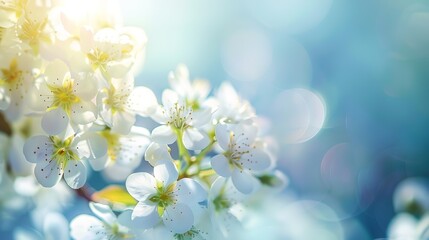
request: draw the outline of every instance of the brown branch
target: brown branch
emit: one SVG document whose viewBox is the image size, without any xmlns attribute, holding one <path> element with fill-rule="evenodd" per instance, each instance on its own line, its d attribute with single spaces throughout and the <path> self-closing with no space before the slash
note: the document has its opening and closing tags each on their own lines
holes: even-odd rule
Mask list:
<svg viewBox="0 0 429 240">
<path fill-rule="evenodd" d="M 2 132 L 8 135 L 9 136 L 13 135 L 12 134 L 12 129 L 10 125 L 6 120 L 3 114 L 4 113 L 0 111 L 0 132 Z"/>
</svg>

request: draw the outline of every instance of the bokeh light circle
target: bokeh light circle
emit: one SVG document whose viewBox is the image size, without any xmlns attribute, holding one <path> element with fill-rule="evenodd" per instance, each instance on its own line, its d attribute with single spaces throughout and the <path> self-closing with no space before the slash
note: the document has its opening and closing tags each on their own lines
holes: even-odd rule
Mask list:
<svg viewBox="0 0 429 240">
<path fill-rule="evenodd" d="M 263 31 L 253 28 L 241 29 L 231 34 L 226 40 L 223 47 L 223 65 L 225 69 L 234 79 L 244 81 L 254 81 L 261 80 L 261 78 L 266 72 L 270 66 L 272 61 L 272 47 L 270 41 Z"/>
<path fill-rule="evenodd" d="M 300 88 L 283 91 L 278 97 L 275 103 L 275 109 L 276 115 L 273 121 L 276 126 L 278 136 L 281 141 L 289 144 L 306 142 L 314 137 L 322 129 L 326 115 L 326 108 L 322 98 L 309 90 Z"/>
</svg>

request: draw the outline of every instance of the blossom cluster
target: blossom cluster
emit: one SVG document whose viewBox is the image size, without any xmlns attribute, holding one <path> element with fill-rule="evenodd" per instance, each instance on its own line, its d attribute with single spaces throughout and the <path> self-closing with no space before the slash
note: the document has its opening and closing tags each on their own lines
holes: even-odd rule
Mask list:
<svg viewBox="0 0 429 240">
<path fill-rule="evenodd" d="M 96 1 L 79 5 L 76 1 L 30 1 L 10 0 L 0 2 L 0 109 L 3 116 L 1 143 L 2 148 L 0 183 L 10 187 L 9 181 L 14 182 L 10 195 L 3 197 L 12 202 L 14 196 L 22 196 L 16 184 L 30 188 L 32 200 L 46 192 L 72 199 L 74 195 L 72 189 L 80 189 L 86 185 L 88 176 L 93 171 L 101 171 L 104 177 L 112 182 L 124 183 L 123 187 L 102 191 L 104 198 L 90 197 L 90 208 L 95 216 L 82 214 L 73 219 L 70 224 L 71 238 L 78 239 L 215 239 L 232 237 L 243 221 L 243 213 L 269 191 L 275 192 L 286 184 L 285 176 L 275 170 L 276 158 L 269 137 L 263 135 L 260 119 L 249 102 L 242 98 L 229 83 L 224 83 L 211 95 L 211 86 L 207 80 L 197 79 L 192 81 L 187 67 L 181 64 L 167 77 L 171 87 L 163 91 L 160 102 L 150 88 L 136 85 L 134 78 L 141 67 L 147 40 L 145 34 L 141 29 L 123 26 L 113 1 Z M 56 214 L 43 229 L 57 240 L 65 237 L 52 229 L 62 229 L 51 225 L 63 222 Z M 150 118 L 156 127 L 136 125 L 136 118 Z M 53 210 L 61 213 L 64 205 Z M 79 10 L 75 6 L 88 6 Z M 51 211 L 41 209 L 42 214 Z M 63 184 L 62 178 L 69 187 Z"/>
</svg>

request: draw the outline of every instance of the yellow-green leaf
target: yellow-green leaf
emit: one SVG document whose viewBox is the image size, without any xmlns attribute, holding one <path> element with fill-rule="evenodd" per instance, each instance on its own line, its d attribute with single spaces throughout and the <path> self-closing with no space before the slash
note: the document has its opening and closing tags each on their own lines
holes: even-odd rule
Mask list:
<svg viewBox="0 0 429 240">
<path fill-rule="evenodd" d="M 93 194 L 92 197 L 93 200 L 99 202 L 107 202 L 116 205 L 121 204 L 119 205 L 134 206 L 138 203 L 137 202 L 123 187 L 116 185 L 111 185 Z"/>
</svg>

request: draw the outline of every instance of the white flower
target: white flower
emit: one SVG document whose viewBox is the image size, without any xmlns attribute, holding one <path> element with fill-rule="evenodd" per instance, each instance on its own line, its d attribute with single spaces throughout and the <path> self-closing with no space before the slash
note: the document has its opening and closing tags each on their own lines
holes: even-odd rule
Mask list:
<svg viewBox="0 0 429 240">
<path fill-rule="evenodd" d="M 134 80 L 131 74 L 124 79 L 111 79 L 111 87 L 100 90 L 97 97 L 97 105 L 100 115 L 108 127 L 110 127 L 113 133 L 125 134 L 129 133 L 131 126 L 134 125 L 136 119 L 134 115 L 138 114 L 144 116 L 150 115 L 155 112 L 158 105 L 157 100 L 153 92 L 144 86 L 134 87 Z"/>
<path fill-rule="evenodd" d="M 110 78 L 122 78 L 128 73 L 136 60 L 136 55 L 139 55 L 139 51 L 142 51 L 143 47 L 146 42 L 145 34 L 139 29 L 130 28 L 120 29 L 122 30 L 107 28 L 99 29 L 95 34 L 88 28 L 81 32 L 81 49 L 87 56 L 88 61 L 93 70 L 102 73 L 106 80 L 110 80 Z"/>
<path fill-rule="evenodd" d="M 129 211 L 126 211 L 117 217 L 110 208 L 106 205 L 90 202 L 89 206 L 91 210 L 98 218 L 90 215 L 83 214 L 78 216 L 71 221 L 70 226 L 71 232 L 71 237 L 76 240 L 85 240 L 89 239 L 93 240 L 116 239 L 134 239 L 134 235 L 130 231 L 129 229 L 120 224 L 120 219 L 126 216 L 129 217 L 130 213 Z"/>
<path fill-rule="evenodd" d="M 227 177 L 231 177 L 234 185 L 240 192 L 248 194 L 253 191 L 255 183 L 255 178 L 252 173 L 266 170 L 270 165 L 270 156 L 264 151 L 256 147 L 255 140 L 257 134 L 257 130 L 254 126 L 241 124 L 235 125 L 231 125 L 229 130 L 227 125 L 218 124 L 215 130 L 217 142 L 224 152 L 215 156 L 211 160 L 212 167 L 220 176 Z"/>
<path fill-rule="evenodd" d="M 191 82 L 189 78 L 189 70 L 185 65 L 181 64 L 177 66 L 177 67 L 174 73 L 170 71 L 169 77 L 169 81 L 170 85 L 174 91 L 178 94 L 180 98 L 185 99 L 186 104 L 190 107 L 195 110 L 201 108 L 205 101 L 210 91 L 210 85 L 207 80 L 197 79 Z"/>
<path fill-rule="evenodd" d="M 227 179 L 222 177 L 218 177 L 213 183 L 210 189 L 208 197 L 208 208 L 212 225 L 213 230 L 212 234 L 212 238 L 217 239 L 231 239 L 232 234 L 239 232 L 242 228 L 239 218 L 239 213 L 242 209 L 240 202 L 246 199 L 247 196 L 241 193 L 235 188 L 230 179 Z"/>
<path fill-rule="evenodd" d="M 27 92 L 32 82 L 32 68 L 36 66 L 36 61 L 28 54 L 19 54 L 15 51 L 10 51 L 6 53 L 2 52 L 2 61 L 0 61 L 0 110 L 5 111 L 5 114 L 9 121 L 14 121 L 21 117 L 27 98 Z"/>
<path fill-rule="evenodd" d="M 210 99 L 210 105 L 217 109 L 215 113 L 214 111 L 213 118 L 217 124 L 217 122 L 224 123 L 236 123 L 234 124 L 243 123 L 249 124 L 253 123 L 254 117 L 256 116 L 255 112 L 253 108 L 249 102 L 241 98 L 231 84 L 227 82 L 221 83 L 221 85 L 217 91 L 216 90 L 215 98 Z"/>
<path fill-rule="evenodd" d="M 129 176 L 126 182 L 126 186 L 128 191 L 138 202 L 132 213 L 132 225 L 141 229 L 146 229 L 154 227 L 161 219 L 166 227 L 175 233 L 183 233 L 189 231 L 192 227 L 194 223 L 194 216 L 192 206 L 206 200 L 206 193 L 202 186 L 193 179 L 185 178 L 178 180 L 178 172 L 174 164 L 170 161 L 160 161 L 154 168 L 154 176 L 148 173 L 135 173 Z"/>
<path fill-rule="evenodd" d="M 152 141 L 162 144 L 173 144 L 177 139 L 178 136 L 188 150 L 200 150 L 207 146 L 210 142 L 208 135 L 203 130 L 199 129 L 210 121 L 211 117 L 211 109 L 208 108 L 200 111 L 195 111 L 184 102 L 184 99 L 180 99 L 178 95 L 174 91 L 167 89 L 162 93 L 162 100 L 163 106 L 159 106 L 156 113 L 151 116 L 154 120 L 163 125 L 156 128 L 152 131 Z"/>
<path fill-rule="evenodd" d="M 42 220 L 40 231 L 43 236 L 38 235 L 34 232 L 25 229 L 21 229 L 19 226 L 14 232 L 15 239 L 20 239 L 43 240 L 69 240 L 69 235 L 68 222 L 62 214 L 54 212 L 46 214 Z"/>
<path fill-rule="evenodd" d="M 103 157 L 108 159 L 106 160 L 104 165 L 100 160 L 100 165 L 92 164 L 92 166 L 96 171 L 105 168 L 103 172 L 108 179 L 115 181 L 124 181 L 140 164 L 144 153 L 150 141 L 149 136 L 150 135 L 147 129 L 133 126 L 130 133 L 126 135 L 122 135 L 115 133 L 108 129 L 104 130 L 98 133 L 107 140 L 108 146 L 107 154 Z"/>
<path fill-rule="evenodd" d="M 102 137 L 94 133 L 87 133 L 81 135 L 68 137 L 67 139 L 62 139 L 56 136 L 49 136 L 40 135 L 34 136 L 28 139 L 24 146 L 24 154 L 28 162 L 37 163 L 34 172 L 36 178 L 41 185 L 45 187 L 52 187 L 56 185 L 64 174 L 64 179 L 70 187 L 76 189 L 81 187 L 85 184 L 87 176 L 87 170 L 82 161 L 84 159 L 91 161 L 96 161 L 107 153 L 107 143 Z"/>
<path fill-rule="evenodd" d="M 97 92 L 96 83 L 91 74 L 87 73 L 71 74 L 66 66 L 63 62 L 56 60 L 47 66 L 45 72 L 46 79 L 38 85 L 32 95 L 31 104 L 34 110 L 44 112 L 42 119 L 42 127 L 47 134 L 52 135 L 56 135 L 64 131 L 70 123 L 85 125 L 91 123 L 96 120 L 97 114 L 96 106 L 92 101 Z"/>
<path fill-rule="evenodd" d="M 152 142 L 148 147 L 145 152 L 145 160 L 149 162 L 152 166 L 156 166 L 158 161 L 167 159 L 169 160 L 173 160 L 170 154 L 170 150 L 167 144 L 159 144 L 155 142 Z"/>
</svg>

